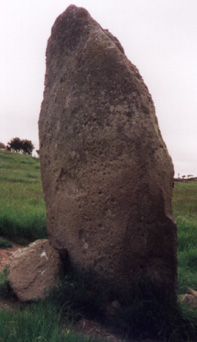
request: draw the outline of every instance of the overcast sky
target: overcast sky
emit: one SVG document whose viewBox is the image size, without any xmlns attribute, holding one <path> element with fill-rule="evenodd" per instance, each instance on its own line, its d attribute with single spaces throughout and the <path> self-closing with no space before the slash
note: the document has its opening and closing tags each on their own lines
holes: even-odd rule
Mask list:
<svg viewBox="0 0 197 342">
<path fill-rule="evenodd" d="M 197 0 L 75 0 L 71 1 L 63 0 L 0 0 L 0 129 L 0 141 L 6 144 L 13 136 L 31 140 L 37 149 L 39 145 L 38 138 L 38 121 L 43 92 L 45 68 L 45 53 L 47 41 L 50 35 L 51 28 L 57 16 L 65 10 L 70 4 L 85 7 L 104 29 L 108 29 L 119 39 L 125 50 L 127 57 L 136 65 L 151 93 L 154 101 L 161 131 L 174 163 L 176 173 L 197 175 L 197 82 Z"/>
</svg>

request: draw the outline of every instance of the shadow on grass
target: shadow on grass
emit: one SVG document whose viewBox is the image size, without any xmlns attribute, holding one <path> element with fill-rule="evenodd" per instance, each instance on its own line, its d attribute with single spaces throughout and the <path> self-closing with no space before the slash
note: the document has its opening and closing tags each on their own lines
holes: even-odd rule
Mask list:
<svg viewBox="0 0 197 342">
<path fill-rule="evenodd" d="M 119 297 L 109 288 L 94 281 L 93 275 L 86 273 L 74 273 L 71 269 L 67 275 L 63 277 L 62 283 L 56 290 L 52 292 L 48 300 L 53 303 L 58 310 L 62 312 L 62 318 L 73 320 L 77 320 L 84 316 L 88 319 L 97 320 L 117 334 L 125 338 L 139 340 L 151 339 L 157 341 L 179 342 L 184 341 L 195 341 L 197 334 L 197 313 L 184 307 L 180 307 L 171 297 L 168 293 L 161 292 L 161 289 L 150 286 L 146 286 L 143 284 L 138 284 L 137 288 L 132 290 L 131 296 L 123 296 Z M 108 311 L 107 304 L 118 301 L 120 305 L 115 309 Z"/>
<path fill-rule="evenodd" d="M 35 303 L 35 308 L 41 306 L 47 310 L 48 306 L 53 307 L 56 313 L 61 313 L 59 322 L 59 326 L 63 323 L 69 324 L 75 322 L 84 317 L 99 322 L 114 334 L 123 338 L 132 339 L 139 341 L 150 339 L 154 341 L 177 342 L 196 341 L 197 331 L 197 312 L 185 306 L 180 306 L 171 300 L 167 293 L 165 294 L 158 289 L 138 284 L 137 288 L 132 290 L 132 295 L 120 297 L 116 296 L 113 290 L 106 286 L 95 281 L 92 274 L 69 271 L 66 275 L 62 274 L 62 281 L 60 286 L 53 290 L 46 299 Z M 7 280 L 7 267 L 0 274 L 0 296 L 4 298 L 15 298 Z M 109 304 L 116 300 L 120 304 L 115 308 L 108 310 Z M 23 308 L 27 307 L 23 305 Z"/>
</svg>

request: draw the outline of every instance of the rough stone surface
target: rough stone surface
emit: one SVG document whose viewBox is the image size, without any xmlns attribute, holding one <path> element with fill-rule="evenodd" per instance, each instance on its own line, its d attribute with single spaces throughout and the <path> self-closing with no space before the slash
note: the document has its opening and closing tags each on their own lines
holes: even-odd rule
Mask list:
<svg viewBox="0 0 197 342">
<path fill-rule="evenodd" d="M 39 122 L 41 173 L 47 210 L 47 227 L 51 243 L 57 248 L 67 249 L 70 261 L 74 267 L 94 271 L 102 280 L 112 284 L 114 288 L 128 289 L 140 281 L 144 281 L 169 290 L 176 293 L 176 226 L 173 220 L 171 200 L 173 185 L 173 165 L 159 129 L 152 98 L 137 69 L 127 58 L 122 47 L 116 38 L 92 19 L 86 9 L 70 6 L 63 14 L 58 17 L 52 29 L 52 33 L 47 46 L 47 61 L 44 98 L 42 104 Z"/>
<path fill-rule="evenodd" d="M 59 281 L 59 273 L 61 264 L 61 260 L 59 254 L 51 245 L 48 240 L 42 239 L 44 240 L 38 240 L 31 244 L 27 247 L 19 249 L 13 253 L 10 259 L 8 267 L 8 280 L 14 292 L 21 301 L 26 301 L 35 300 L 40 298 L 44 298 L 50 289 L 58 285 Z"/>
</svg>

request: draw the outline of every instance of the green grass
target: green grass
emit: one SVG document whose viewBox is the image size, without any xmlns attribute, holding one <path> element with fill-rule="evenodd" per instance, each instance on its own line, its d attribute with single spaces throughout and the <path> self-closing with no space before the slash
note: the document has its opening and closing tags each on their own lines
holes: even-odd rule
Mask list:
<svg viewBox="0 0 197 342">
<path fill-rule="evenodd" d="M 46 213 L 41 182 L 39 159 L 30 156 L 7 152 L 0 151 L 0 236 L 8 237 L 11 241 L 22 242 L 27 240 L 32 242 L 36 239 L 47 237 L 46 226 Z"/>
<path fill-rule="evenodd" d="M 8 282 L 7 277 L 7 267 L 6 265 L 0 273 L 0 297 L 13 299 L 15 296 Z"/>
<path fill-rule="evenodd" d="M 49 303 L 44 302 L 44 303 L 41 302 L 36 305 L 32 303 L 27 309 L 22 307 L 15 310 L 0 310 L 0 341 L 13 342 L 13 341 L 20 342 L 76 342 L 97 341 L 94 339 L 88 339 L 83 336 L 84 335 L 73 333 L 71 329 L 67 326 L 64 330 L 60 328 L 60 324 L 61 314 L 56 311 L 53 306 Z"/>
<path fill-rule="evenodd" d="M 174 190 L 173 203 L 174 214 L 178 229 L 178 293 L 185 293 L 187 289 L 187 286 L 197 289 L 197 182 L 176 182 Z"/>
<path fill-rule="evenodd" d="M 13 247 L 12 243 L 6 239 L 5 238 L 1 238 L 0 236 L 0 249 L 3 248 L 4 249 Z"/>
</svg>

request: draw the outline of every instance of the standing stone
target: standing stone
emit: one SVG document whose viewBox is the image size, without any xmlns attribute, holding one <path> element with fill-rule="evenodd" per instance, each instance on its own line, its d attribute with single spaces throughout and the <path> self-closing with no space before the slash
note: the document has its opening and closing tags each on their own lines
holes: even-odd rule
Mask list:
<svg viewBox="0 0 197 342">
<path fill-rule="evenodd" d="M 39 124 L 41 172 L 47 211 L 47 227 L 51 243 L 56 248 L 67 250 L 71 264 L 76 268 L 93 271 L 97 277 L 122 293 L 128 292 L 140 282 L 169 290 L 174 296 L 176 292 L 176 226 L 173 220 L 171 199 L 173 186 L 173 165 L 159 129 L 152 98 L 137 69 L 127 58 L 118 40 L 107 30 L 102 29 L 98 23 L 94 21 L 86 10 L 72 5 L 63 14 L 58 17 L 52 29 L 52 33 L 48 43 L 46 55 L 47 59 L 44 98 L 41 109 Z"/>
</svg>

